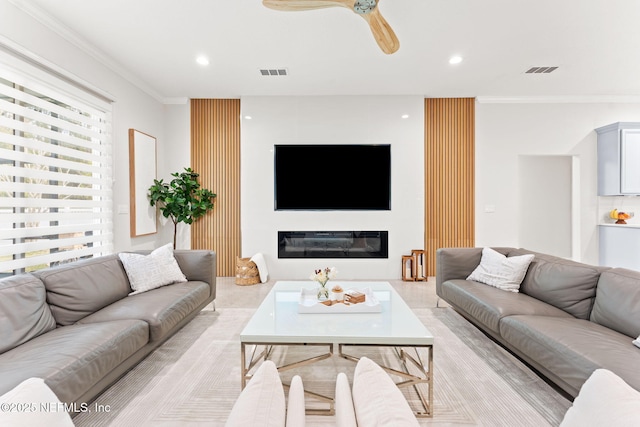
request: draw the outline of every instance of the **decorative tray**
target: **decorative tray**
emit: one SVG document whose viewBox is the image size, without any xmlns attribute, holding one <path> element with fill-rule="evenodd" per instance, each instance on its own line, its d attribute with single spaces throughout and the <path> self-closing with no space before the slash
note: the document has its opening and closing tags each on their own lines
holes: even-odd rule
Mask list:
<svg viewBox="0 0 640 427">
<path fill-rule="evenodd" d="M 356 291 L 364 293 L 365 301 L 361 303 L 353 303 L 333 301 L 327 302 L 320 302 L 317 298 L 317 291 L 314 289 L 302 289 L 300 295 L 298 306 L 298 313 L 374 313 L 383 311 L 380 303 L 375 297 L 372 290 L 368 288 Z M 354 290 L 350 289 L 345 292 L 345 295 Z"/>
</svg>

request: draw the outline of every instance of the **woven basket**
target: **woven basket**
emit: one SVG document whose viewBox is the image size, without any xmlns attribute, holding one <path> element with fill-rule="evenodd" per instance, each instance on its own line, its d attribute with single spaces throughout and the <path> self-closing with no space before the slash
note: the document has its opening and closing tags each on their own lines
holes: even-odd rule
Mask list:
<svg viewBox="0 0 640 427">
<path fill-rule="evenodd" d="M 249 285 L 254 285 L 260 283 L 260 278 L 258 269 L 255 263 L 250 260 L 250 258 L 244 258 L 236 257 L 236 285 L 244 286 Z"/>
</svg>

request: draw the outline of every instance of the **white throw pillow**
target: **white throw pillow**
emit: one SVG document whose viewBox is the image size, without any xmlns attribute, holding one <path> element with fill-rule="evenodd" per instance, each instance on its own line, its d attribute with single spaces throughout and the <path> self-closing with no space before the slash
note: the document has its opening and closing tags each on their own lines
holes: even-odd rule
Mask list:
<svg viewBox="0 0 640 427">
<path fill-rule="evenodd" d="M 0 426 L 23 427 L 41 426 L 52 427 L 73 427 L 73 423 L 63 404 L 41 378 L 29 378 L 11 390 L 0 397 L 0 422 Z"/>
<path fill-rule="evenodd" d="M 414 414 L 402 393 L 386 372 L 374 362 L 363 356 L 357 363 L 354 375 L 352 395 L 358 427 L 397 426 L 407 427 L 414 426 L 420 426 Z"/>
<path fill-rule="evenodd" d="M 251 378 L 235 403 L 225 425 L 227 427 L 281 427 L 285 425 L 286 415 L 285 393 L 276 366 L 272 361 L 266 359 Z"/>
<path fill-rule="evenodd" d="M 481 261 L 479 265 L 466 279 L 489 285 L 506 291 L 519 292 L 520 285 L 525 277 L 528 267 L 534 258 L 534 254 L 508 257 L 490 248 L 483 248 Z"/>
<path fill-rule="evenodd" d="M 565 415 L 560 427 L 609 426 L 623 427 L 640 426 L 640 392 L 632 388 L 622 379 L 612 372 L 604 369 L 596 369 L 583 385 L 573 403 Z"/>
<path fill-rule="evenodd" d="M 128 295 L 134 295 L 167 285 L 180 282 L 188 281 L 182 272 L 173 254 L 172 244 L 167 244 L 155 250 L 148 255 L 144 255 L 131 253 L 118 253 L 119 257 L 122 262 L 133 291 Z"/>
</svg>

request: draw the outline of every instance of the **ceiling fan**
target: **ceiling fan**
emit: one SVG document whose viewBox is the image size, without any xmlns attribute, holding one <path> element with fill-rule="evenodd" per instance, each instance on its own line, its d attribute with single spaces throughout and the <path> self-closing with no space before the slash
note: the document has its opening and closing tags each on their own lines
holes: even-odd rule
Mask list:
<svg viewBox="0 0 640 427">
<path fill-rule="evenodd" d="M 350 9 L 368 22 L 374 37 L 377 43 L 384 53 L 391 54 L 397 51 L 399 47 L 399 41 L 394 32 L 379 11 L 378 6 L 379 0 L 263 0 L 263 5 L 269 8 L 282 11 L 301 11 L 317 9 L 340 6 Z"/>
</svg>

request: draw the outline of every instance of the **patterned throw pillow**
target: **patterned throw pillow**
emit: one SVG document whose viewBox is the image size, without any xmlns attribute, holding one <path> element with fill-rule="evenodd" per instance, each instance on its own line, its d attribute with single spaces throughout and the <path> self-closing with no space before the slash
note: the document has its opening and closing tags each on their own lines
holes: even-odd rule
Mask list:
<svg viewBox="0 0 640 427">
<path fill-rule="evenodd" d="M 480 265 L 466 279 L 489 285 L 506 291 L 519 292 L 520 285 L 524 279 L 528 268 L 535 255 L 531 254 L 518 256 L 508 257 L 486 246 L 483 250 Z"/>
<path fill-rule="evenodd" d="M 167 285 L 180 282 L 188 281 L 182 272 L 173 254 L 172 244 L 167 244 L 155 250 L 148 255 L 144 255 L 131 253 L 118 253 L 119 257 L 122 262 L 130 283 L 133 292 L 128 295 L 134 295 Z"/>
</svg>

